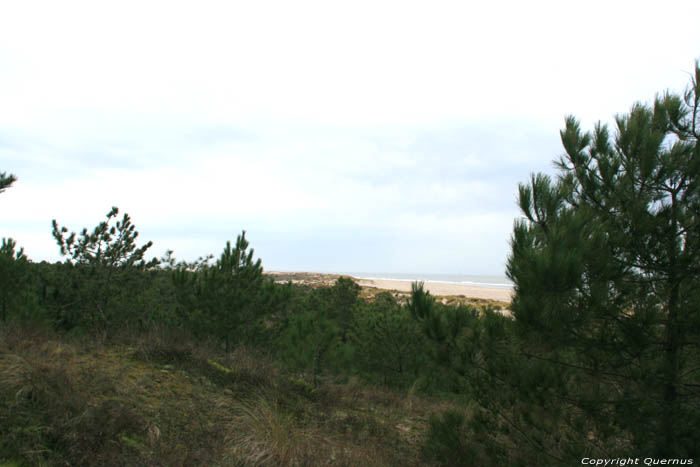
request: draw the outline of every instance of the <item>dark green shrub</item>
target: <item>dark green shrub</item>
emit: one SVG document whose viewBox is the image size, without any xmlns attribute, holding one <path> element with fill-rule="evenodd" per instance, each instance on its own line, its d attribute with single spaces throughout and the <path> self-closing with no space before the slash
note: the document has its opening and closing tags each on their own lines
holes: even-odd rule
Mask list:
<svg viewBox="0 0 700 467">
<path fill-rule="evenodd" d="M 32 266 L 22 248 L 17 249 L 16 243 L 12 238 L 7 239 L 3 238 L 0 247 L 0 322 L 9 319 L 16 319 L 23 320 L 44 318 L 35 291 L 35 277 L 32 272 Z"/>
</svg>

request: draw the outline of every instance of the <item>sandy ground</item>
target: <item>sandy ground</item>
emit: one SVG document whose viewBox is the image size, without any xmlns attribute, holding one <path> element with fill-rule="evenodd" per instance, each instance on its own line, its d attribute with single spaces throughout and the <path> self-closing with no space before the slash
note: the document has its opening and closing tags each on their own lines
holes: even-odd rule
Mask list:
<svg viewBox="0 0 700 467">
<path fill-rule="evenodd" d="M 484 287 L 457 284 L 453 284 L 434 282 L 425 282 L 424 289 L 428 291 L 435 296 L 457 296 L 462 295 L 469 298 L 496 300 L 504 302 L 510 302 L 512 297 L 512 290 L 508 289 Z M 363 287 L 375 287 L 379 289 L 394 290 L 405 292 L 411 292 L 411 282 L 407 281 L 391 280 L 380 280 L 356 279 L 356 282 Z"/>
<path fill-rule="evenodd" d="M 512 290 L 508 289 L 433 282 L 426 282 L 424 286 L 433 296 L 463 296 L 467 298 L 494 300 L 505 302 L 510 302 L 512 297 Z M 279 282 L 291 281 L 295 283 L 304 284 L 315 286 L 320 285 L 332 285 L 340 275 L 334 274 L 327 274 L 303 272 L 286 272 L 266 271 L 267 274 Z M 394 290 L 402 292 L 411 292 L 411 282 L 398 280 L 376 280 L 353 278 L 361 286 L 367 288 L 374 288 L 384 290 Z"/>
</svg>

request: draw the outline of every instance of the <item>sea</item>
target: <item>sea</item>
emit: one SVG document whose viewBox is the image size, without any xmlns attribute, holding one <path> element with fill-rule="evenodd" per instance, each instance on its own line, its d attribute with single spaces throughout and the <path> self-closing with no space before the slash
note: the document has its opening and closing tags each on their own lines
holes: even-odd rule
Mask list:
<svg viewBox="0 0 700 467">
<path fill-rule="evenodd" d="M 505 276 L 493 275 L 472 275 L 450 274 L 421 274 L 399 273 L 374 273 L 352 272 L 347 274 L 358 279 L 381 280 L 391 280 L 413 282 L 417 281 L 430 282 L 465 285 L 480 287 L 512 289 L 514 284 Z"/>
</svg>

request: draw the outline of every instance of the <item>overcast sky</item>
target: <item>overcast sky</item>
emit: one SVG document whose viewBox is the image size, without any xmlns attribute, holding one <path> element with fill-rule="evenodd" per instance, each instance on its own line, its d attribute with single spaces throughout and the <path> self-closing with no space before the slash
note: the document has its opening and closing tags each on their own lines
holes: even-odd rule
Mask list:
<svg viewBox="0 0 700 467">
<path fill-rule="evenodd" d="M 15 238 L 33 261 L 61 259 L 50 230 L 52 218 L 73 230 L 96 226 L 113 205 L 130 214 L 143 241 L 152 240 L 154 257 L 172 248 L 179 260 L 219 252 L 243 229 L 266 269 L 332 272 L 503 274 L 513 222 L 520 215 L 515 204 L 517 185 L 538 170 L 553 173 L 551 161 L 562 153 L 558 134 L 568 113 L 580 118 L 585 129 L 627 111 L 634 101 L 648 101 L 664 89 L 683 90 L 700 52 L 700 1 L 570 1 L 410 2 L 364 1 L 129 2 L 22 1 L 0 6 L 0 170 L 16 174 L 19 182 L 0 196 L 0 236 Z"/>
</svg>

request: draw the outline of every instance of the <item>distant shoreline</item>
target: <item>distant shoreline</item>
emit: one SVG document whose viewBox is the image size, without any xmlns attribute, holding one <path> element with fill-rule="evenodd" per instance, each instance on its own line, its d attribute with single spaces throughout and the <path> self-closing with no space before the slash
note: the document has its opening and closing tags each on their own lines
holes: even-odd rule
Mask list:
<svg viewBox="0 0 700 467">
<path fill-rule="evenodd" d="M 372 288 L 382 290 L 404 292 L 410 292 L 413 280 L 407 279 L 374 279 L 360 278 L 349 275 L 305 272 L 291 272 L 265 271 L 268 275 L 278 282 L 289 282 L 311 286 L 332 285 L 340 276 L 351 277 L 363 288 Z M 501 286 L 487 286 L 440 281 L 424 280 L 424 288 L 433 295 L 442 297 L 449 296 L 462 296 L 466 298 L 493 300 L 501 302 L 511 302 L 513 293 L 512 288 Z"/>
<path fill-rule="evenodd" d="M 494 288 L 507 290 L 511 290 L 514 286 L 510 283 L 496 282 L 489 282 L 473 280 L 462 280 L 437 279 L 441 276 L 430 277 L 424 276 L 420 278 L 392 277 L 394 275 L 378 275 L 364 274 L 360 275 L 354 274 L 349 275 L 357 280 L 387 281 L 400 282 L 406 282 L 410 283 L 417 282 L 444 284 L 462 286 L 470 286 L 482 288 Z M 494 279 L 485 279 L 489 281 Z"/>
<path fill-rule="evenodd" d="M 424 289 L 428 291 L 435 296 L 463 296 L 467 298 L 494 300 L 502 302 L 510 302 L 513 294 L 512 289 L 459 284 L 440 282 L 424 281 Z M 384 290 L 394 290 L 402 292 L 411 292 L 412 281 L 402 280 L 389 280 L 355 279 L 361 287 L 373 287 Z"/>
</svg>

